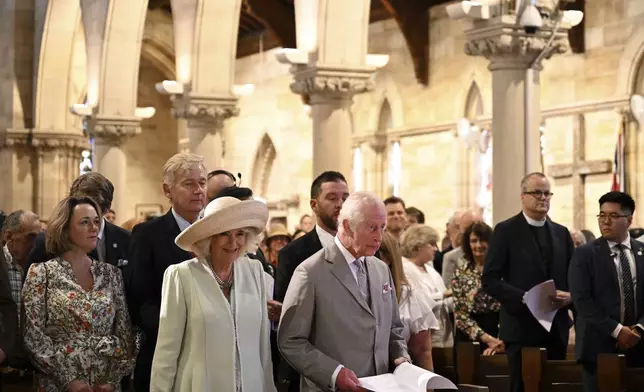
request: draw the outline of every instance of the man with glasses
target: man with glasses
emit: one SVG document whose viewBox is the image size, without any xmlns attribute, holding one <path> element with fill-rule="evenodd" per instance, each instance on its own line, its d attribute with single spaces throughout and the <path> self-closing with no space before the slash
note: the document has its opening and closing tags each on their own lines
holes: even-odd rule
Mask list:
<svg viewBox="0 0 644 392">
<path fill-rule="evenodd" d="M 567 274 L 574 247 L 571 237 L 567 228 L 552 221 L 547 216 L 552 196 L 550 184 L 544 173 L 530 173 L 521 182 L 522 212 L 511 218 L 496 225 L 488 250 L 482 278 L 483 289 L 502 304 L 500 315 L 500 338 L 505 344 L 510 369 L 511 387 L 512 392 L 523 392 L 521 351 L 523 347 L 541 347 L 547 349 L 548 360 L 561 360 L 565 359 L 571 321 L 568 315 L 568 309 L 571 302 L 568 286 Z M 552 300 L 553 307 L 558 309 L 549 332 L 532 316 L 524 301 L 524 294 L 534 286 L 550 279 L 554 280 L 557 291 Z"/>
<path fill-rule="evenodd" d="M 597 217 L 602 236 L 594 241 L 580 247 L 575 251 L 569 270 L 570 289 L 577 314 L 576 339 L 576 355 L 583 368 L 584 391 L 589 392 L 596 392 L 597 356 L 601 353 L 623 353 L 626 357 L 626 366 L 644 367 L 644 344 L 639 343 L 644 330 L 644 245 L 631 238 L 628 230 L 632 222 L 636 204 L 630 195 L 622 192 L 610 192 L 599 198 L 600 211 Z"/>
</svg>

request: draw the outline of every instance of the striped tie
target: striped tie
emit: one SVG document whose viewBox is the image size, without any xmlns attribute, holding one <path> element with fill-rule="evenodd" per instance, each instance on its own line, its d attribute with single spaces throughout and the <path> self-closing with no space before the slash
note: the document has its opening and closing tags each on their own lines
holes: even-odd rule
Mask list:
<svg viewBox="0 0 644 392">
<path fill-rule="evenodd" d="M 624 317 L 623 324 L 627 326 L 631 326 L 635 324 L 636 320 L 635 305 L 635 297 L 634 288 L 630 265 L 626 253 L 628 250 L 623 244 L 619 244 L 617 247 L 619 251 L 620 269 L 621 269 L 622 287 L 624 302 Z"/>
<path fill-rule="evenodd" d="M 368 304 L 370 304 L 370 294 L 368 284 L 368 280 L 367 273 L 363 259 L 359 258 L 354 261 L 357 268 L 357 283 L 363 297 Z"/>
</svg>

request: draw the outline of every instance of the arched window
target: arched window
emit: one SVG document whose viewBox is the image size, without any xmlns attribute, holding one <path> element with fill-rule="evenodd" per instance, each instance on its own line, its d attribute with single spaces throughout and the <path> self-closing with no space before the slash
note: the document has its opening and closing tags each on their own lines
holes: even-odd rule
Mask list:
<svg viewBox="0 0 644 392">
<path fill-rule="evenodd" d="M 255 156 L 252 175 L 252 189 L 256 195 L 266 198 L 268 190 L 268 184 L 273 166 L 276 156 L 276 149 L 269 135 L 265 133 L 261 140 Z"/>
</svg>

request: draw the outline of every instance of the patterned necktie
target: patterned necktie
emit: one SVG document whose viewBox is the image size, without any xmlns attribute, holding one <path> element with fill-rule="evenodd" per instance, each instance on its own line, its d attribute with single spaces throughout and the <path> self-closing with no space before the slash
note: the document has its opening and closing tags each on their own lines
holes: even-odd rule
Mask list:
<svg viewBox="0 0 644 392">
<path fill-rule="evenodd" d="M 635 309 L 635 299 L 634 288 L 630 265 L 626 253 L 628 250 L 623 244 L 619 244 L 617 247 L 619 251 L 619 255 L 624 303 L 624 320 L 623 324 L 627 326 L 631 326 L 635 324 L 636 320 Z"/>
<path fill-rule="evenodd" d="M 359 258 L 354 261 L 357 268 L 357 283 L 363 297 L 368 304 L 370 304 L 370 295 L 368 285 L 368 280 L 366 270 L 363 259 Z"/>
</svg>

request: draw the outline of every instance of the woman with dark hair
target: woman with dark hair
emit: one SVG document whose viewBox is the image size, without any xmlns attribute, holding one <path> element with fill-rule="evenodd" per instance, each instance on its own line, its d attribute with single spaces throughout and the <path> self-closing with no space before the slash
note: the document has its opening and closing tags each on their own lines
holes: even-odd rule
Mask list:
<svg viewBox="0 0 644 392">
<path fill-rule="evenodd" d="M 404 326 L 403 334 L 406 339 L 411 356 L 415 364 L 427 370 L 433 370 L 432 349 L 432 331 L 438 330 L 440 324 L 433 313 L 432 308 L 434 303 L 432 299 L 421 290 L 413 290 L 407 281 L 404 273 L 401 249 L 393 235 L 385 232 L 379 250 L 375 255 L 389 265 L 399 306 L 400 318 Z"/>
<path fill-rule="evenodd" d="M 504 352 L 504 343 L 498 339 L 500 304 L 481 289 L 481 277 L 489 242 L 492 235 L 492 228 L 483 222 L 476 222 L 464 232 L 461 241 L 461 246 L 463 250 L 466 264 L 458 268 L 452 281 L 452 287 L 455 303 L 456 341 L 475 341 L 483 343 L 481 347 L 484 355 L 491 355 Z"/>
</svg>

